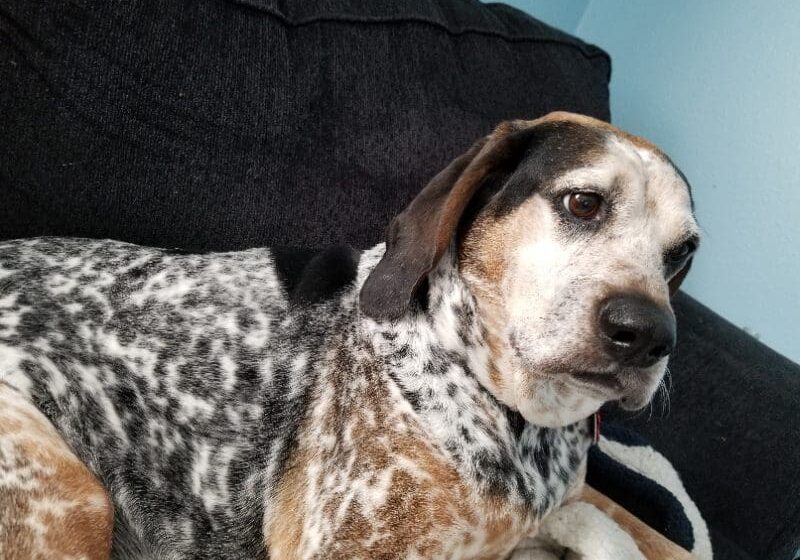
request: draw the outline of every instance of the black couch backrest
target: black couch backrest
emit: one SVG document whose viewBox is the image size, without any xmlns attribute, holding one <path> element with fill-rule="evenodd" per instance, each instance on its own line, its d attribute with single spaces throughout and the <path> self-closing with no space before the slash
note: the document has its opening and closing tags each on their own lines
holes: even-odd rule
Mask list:
<svg viewBox="0 0 800 560">
<path fill-rule="evenodd" d="M 608 119 L 609 59 L 604 52 L 545 25 L 512 8 L 466 0 L 329 0 L 322 2 L 259 0 L 176 2 L 149 0 L 122 4 L 91 0 L 68 4 L 43 0 L 11 1 L 1 26 L 12 42 L 0 47 L 1 121 L 6 129 L 0 137 L 0 238 L 48 235 L 108 237 L 144 244 L 198 250 L 222 250 L 261 245 L 319 246 L 343 242 L 362 248 L 381 241 L 386 224 L 440 168 L 504 118 L 533 118 L 559 108 Z"/>
</svg>

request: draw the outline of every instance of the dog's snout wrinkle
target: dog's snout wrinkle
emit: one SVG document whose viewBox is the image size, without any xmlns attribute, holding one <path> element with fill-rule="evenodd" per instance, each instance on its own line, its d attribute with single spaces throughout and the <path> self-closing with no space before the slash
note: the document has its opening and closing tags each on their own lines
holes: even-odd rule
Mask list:
<svg viewBox="0 0 800 560">
<path fill-rule="evenodd" d="M 622 364 L 640 367 L 649 367 L 670 354 L 674 348 L 676 337 L 674 316 L 670 311 L 648 299 L 637 295 L 618 295 L 607 298 L 599 306 L 598 318 L 600 334 L 607 353 Z"/>
</svg>

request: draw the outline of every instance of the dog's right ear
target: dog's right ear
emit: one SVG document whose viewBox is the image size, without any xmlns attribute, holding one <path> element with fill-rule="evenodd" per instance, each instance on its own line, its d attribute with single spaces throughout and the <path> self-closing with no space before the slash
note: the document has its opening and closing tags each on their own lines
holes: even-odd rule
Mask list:
<svg viewBox="0 0 800 560">
<path fill-rule="evenodd" d="M 524 151 L 531 121 L 512 121 L 503 123 L 490 135 L 480 140 L 436 175 L 403 212 L 393 219 L 388 230 L 385 254 L 366 280 L 360 294 L 360 306 L 363 313 L 376 320 L 397 320 L 407 312 L 419 288 L 444 254 L 455 234 L 460 220 L 472 197 L 488 177 L 499 169 L 513 169 Z"/>
</svg>

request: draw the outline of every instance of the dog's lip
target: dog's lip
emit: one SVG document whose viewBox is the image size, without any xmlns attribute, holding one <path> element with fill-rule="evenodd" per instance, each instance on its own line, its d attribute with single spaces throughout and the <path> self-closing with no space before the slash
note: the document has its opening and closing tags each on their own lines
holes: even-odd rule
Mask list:
<svg viewBox="0 0 800 560">
<path fill-rule="evenodd" d="M 622 391 L 622 385 L 620 379 L 616 374 L 611 374 L 606 372 L 600 373 L 586 371 L 570 372 L 570 376 L 580 387 L 588 387 L 594 389 L 598 389 L 607 394 L 610 393 L 617 395 Z"/>
<path fill-rule="evenodd" d="M 596 396 L 605 400 L 615 400 L 620 398 L 623 392 L 623 386 L 620 376 L 621 371 L 613 366 L 609 369 L 602 371 L 576 370 L 566 364 L 550 364 L 550 367 L 542 368 L 530 368 L 534 371 L 538 370 L 538 376 L 556 381 L 565 382 L 582 391 L 592 391 Z M 524 364 L 527 360 L 520 349 L 516 335 L 512 332 L 509 338 L 510 345 L 516 355 Z"/>
</svg>

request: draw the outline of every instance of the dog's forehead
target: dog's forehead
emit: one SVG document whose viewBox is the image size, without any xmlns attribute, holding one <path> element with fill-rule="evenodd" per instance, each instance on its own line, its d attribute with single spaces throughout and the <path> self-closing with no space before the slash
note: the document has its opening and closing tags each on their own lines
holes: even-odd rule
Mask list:
<svg viewBox="0 0 800 560">
<path fill-rule="evenodd" d="M 496 194 L 490 206 L 491 212 L 496 218 L 505 219 L 513 215 L 526 220 L 530 208 L 542 208 L 541 197 L 549 199 L 569 191 L 587 190 L 597 192 L 608 199 L 628 220 L 615 222 L 613 230 L 617 232 L 627 224 L 642 230 L 641 219 L 645 222 L 654 242 L 661 244 L 671 244 L 690 235 L 700 235 L 695 219 L 689 186 L 682 174 L 663 151 L 647 140 L 634 136 L 601 121 L 588 117 L 566 113 L 555 113 L 534 121 L 517 122 L 518 129 L 528 134 L 527 148 L 524 156 L 501 190 Z"/>
<path fill-rule="evenodd" d="M 653 241 L 669 244 L 674 244 L 689 236 L 699 236 L 699 229 L 694 214 L 690 188 L 683 175 L 667 156 L 658 150 L 649 147 L 634 144 L 624 137 L 612 136 L 608 142 L 610 162 L 605 166 L 606 173 L 615 186 L 621 187 L 618 198 L 624 200 L 639 200 L 643 203 L 640 217 L 650 223 L 649 230 Z M 628 223 L 638 223 L 634 220 Z"/>
<path fill-rule="evenodd" d="M 604 132 L 625 140 L 642 151 L 646 152 L 665 160 L 669 159 L 663 151 L 657 146 L 644 138 L 631 134 L 608 123 L 592 117 L 567 112 L 557 111 L 549 114 L 539 119 L 532 121 L 528 121 L 530 126 L 536 126 L 545 123 L 569 123 L 581 127 L 586 131 Z"/>
<path fill-rule="evenodd" d="M 595 181 L 608 183 L 621 178 L 636 178 L 645 190 L 651 207 L 665 205 L 674 210 L 678 207 L 692 209 L 690 186 L 682 173 L 659 147 L 645 139 L 626 132 L 607 123 L 587 116 L 561 112 L 556 112 L 526 124 L 534 133 L 536 140 L 528 158 L 521 165 L 523 173 L 534 175 L 539 183 L 550 181 L 570 182 L 577 186 Z"/>
<path fill-rule="evenodd" d="M 622 130 L 608 123 L 588 116 L 562 112 L 554 112 L 534 121 L 529 121 L 528 125 L 541 130 L 546 138 L 542 143 L 545 150 L 552 150 L 550 157 L 559 155 L 563 156 L 565 170 L 592 166 L 601 163 L 613 163 L 614 158 L 624 161 L 632 158 L 650 173 L 664 173 L 666 178 L 673 180 L 680 185 L 686 181 L 667 155 L 656 145 L 645 139 Z"/>
</svg>

